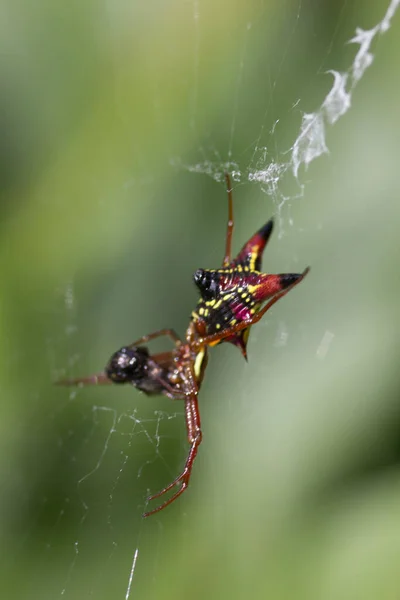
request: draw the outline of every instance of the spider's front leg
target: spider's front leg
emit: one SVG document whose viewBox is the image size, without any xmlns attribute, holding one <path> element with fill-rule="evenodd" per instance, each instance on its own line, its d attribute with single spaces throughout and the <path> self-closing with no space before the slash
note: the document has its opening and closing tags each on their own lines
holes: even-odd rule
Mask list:
<svg viewBox="0 0 400 600">
<path fill-rule="evenodd" d="M 176 486 L 180 485 L 179 489 L 167 500 L 156 508 L 143 514 L 143 517 L 147 517 L 160 511 L 166 507 L 174 501 L 187 489 L 191 475 L 194 461 L 198 452 L 198 448 L 202 440 L 202 435 L 198 405 L 197 390 L 185 399 L 185 414 L 188 438 L 189 443 L 191 444 L 184 468 L 181 474 L 171 483 L 159 492 L 148 497 L 147 500 L 149 502 L 162 496 Z"/>
</svg>

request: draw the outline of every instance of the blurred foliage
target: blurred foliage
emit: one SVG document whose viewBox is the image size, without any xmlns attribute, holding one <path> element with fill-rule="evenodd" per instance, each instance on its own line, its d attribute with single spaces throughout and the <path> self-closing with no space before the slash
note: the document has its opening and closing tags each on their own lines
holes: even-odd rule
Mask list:
<svg viewBox="0 0 400 600">
<path fill-rule="evenodd" d="M 163 598 L 386 599 L 397 600 L 400 541 L 400 446 L 398 272 L 400 214 L 398 160 L 400 84 L 397 74 L 400 47 L 399 14 L 371 48 L 376 58 L 353 94 L 353 108 L 326 134 L 330 152 L 301 173 L 304 195 L 289 177 L 280 183 L 289 200 L 282 205 L 246 180 L 246 167 L 256 164 L 255 147 L 268 146 L 268 160 L 279 160 L 298 135 L 302 113 L 316 110 L 331 87 L 327 69 L 347 70 L 354 58 L 356 46 L 347 44 L 357 26 L 370 29 L 384 16 L 385 3 L 233 0 L 228 6 L 206 0 L 187 2 L 6 2 L 1 11 L 0 177 L 1 183 L 0 253 L 2 284 L 0 293 L 1 459 L 2 598 L 125 598 Z M 162 326 L 171 326 L 183 333 L 196 298 L 190 276 L 196 268 L 221 264 L 226 216 L 225 188 L 208 176 L 189 172 L 184 165 L 235 160 L 244 175 L 234 188 L 236 248 L 275 212 L 280 223 L 263 261 L 270 272 L 298 271 L 310 264 L 313 271 L 304 283 L 274 308 L 251 334 L 248 365 L 231 346 L 214 349 L 200 398 L 204 437 L 189 491 L 169 509 L 145 521 L 141 519 L 147 490 L 157 491 L 178 472 L 186 451 L 182 404 L 144 397 L 130 389 L 87 389 L 73 392 L 51 386 L 57 376 L 96 372 L 116 348 Z"/>
</svg>

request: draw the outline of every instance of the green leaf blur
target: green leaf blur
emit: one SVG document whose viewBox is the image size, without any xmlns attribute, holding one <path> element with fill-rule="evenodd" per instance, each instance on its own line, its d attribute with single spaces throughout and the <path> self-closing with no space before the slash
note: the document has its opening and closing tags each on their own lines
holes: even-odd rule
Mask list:
<svg viewBox="0 0 400 600">
<path fill-rule="evenodd" d="M 368 30 L 382 19 L 389 3 L 233 0 L 229 5 L 208 0 L 132 2 L 6 2 L 2 8 L 0 54 L 0 152 L 1 192 L 0 247 L 1 493 L 2 598 L 149 599 L 397 600 L 400 541 L 400 437 L 398 297 L 400 292 L 399 111 L 400 15 L 395 13 L 390 29 L 377 37 L 370 49 L 375 59 L 354 91 L 350 111 L 325 133 L 329 152 L 299 172 L 300 185 L 287 173 L 280 184 L 287 201 L 265 194 L 265 186 L 248 182 L 246 172 L 257 147 L 267 146 L 267 161 L 281 159 L 299 134 L 302 114 L 318 109 L 333 83 L 328 69 L 348 70 L 358 48 L 348 43 L 358 26 Z M 234 186 L 235 250 L 274 213 L 280 223 L 265 253 L 264 268 L 269 272 L 312 271 L 305 281 L 277 305 L 250 334 L 248 365 L 229 344 L 213 349 L 200 398 L 203 438 L 189 490 L 170 508 L 143 522 L 146 494 L 160 489 L 178 473 L 187 452 L 182 404 L 116 387 L 73 390 L 52 386 L 57 377 L 85 375 L 101 369 L 113 351 L 145 334 L 168 325 L 183 334 L 197 297 L 191 275 L 198 267 L 215 268 L 223 259 L 226 218 L 226 188 L 194 167 L 209 160 L 215 168 L 228 160 L 236 162 L 243 176 Z"/>
</svg>

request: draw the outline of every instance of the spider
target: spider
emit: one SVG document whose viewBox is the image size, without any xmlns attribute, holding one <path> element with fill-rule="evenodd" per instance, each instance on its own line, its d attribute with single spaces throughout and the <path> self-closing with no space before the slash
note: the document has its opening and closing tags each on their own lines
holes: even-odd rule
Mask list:
<svg viewBox="0 0 400 600">
<path fill-rule="evenodd" d="M 123 347 L 112 356 L 104 372 L 93 376 L 59 381 L 63 385 L 122 383 L 130 383 L 146 394 L 162 394 L 174 399 L 183 399 L 188 440 L 190 446 L 183 471 L 169 484 L 160 491 L 147 498 L 148 503 L 163 496 L 174 488 L 179 487 L 170 497 L 153 509 L 144 513 L 144 517 L 157 513 L 175 501 L 188 487 L 194 462 L 202 439 L 201 423 L 198 405 L 198 395 L 206 367 L 208 347 L 213 346 L 225 341 L 238 346 L 245 358 L 250 327 L 259 321 L 268 310 L 302 280 L 309 271 L 309 267 L 301 274 L 268 275 L 259 271 L 262 253 L 272 231 L 273 225 L 272 219 L 249 239 L 235 259 L 231 259 L 231 245 L 234 225 L 232 191 L 229 175 L 225 174 L 228 199 L 228 219 L 223 267 L 217 270 L 198 269 L 194 275 L 194 281 L 200 291 L 201 297 L 195 311 L 193 312 L 183 341 L 172 329 L 164 329 L 142 337 L 131 345 Z M 174 347 L 172 351 L 151 355 L 144 344 L 160 336 L 167 336 L 172 340 Z"/>
<path fill-rule="evenodd" d="M 218 331 L 226 327 L 227 322 L 232 325 L 241 320 L 239 306 L 248 304 L 256 312 L 260 305 L 243 292 L 250 282 L 252 272 L 260 276 L 262 254 L 273 230 L 273 219 L 271 219 L 253 235 L 243 247 L 235 259 L 231 260 L 228 250 L 223 262 L 222 269 L 212 271 L 208 270 L 198 269 L 194 275 L 194 280 L 201 294 L 201 298 L 198 304 L 197 310 L 192 312 L 192 319 L 206 322 L 207 333 Z M 243 356 L 247 361 L 247 346 L 250 329 L 250 325 L 241 331 L 214 342 L 213 346 L 223 341 L 232 343 L 239 348 Z M 276 288 L 286 287 L 298 279 L 298 275 L 265 275 L 271 285 L 274 280 Z M 233 229 L 232 201 L 229 197 L 229 206 L 230 210 L 227 236 L 232 236 Z M 226 175 L 228 194 L 231 195 L 230 177 Z M 233 312 L 239 317 L 236 321 Z"/>
</svg>

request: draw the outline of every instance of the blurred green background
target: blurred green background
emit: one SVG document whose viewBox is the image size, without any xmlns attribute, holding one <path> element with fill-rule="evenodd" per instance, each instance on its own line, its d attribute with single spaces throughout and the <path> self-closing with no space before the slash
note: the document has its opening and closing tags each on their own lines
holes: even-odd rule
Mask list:
<svg viewBox="0 0 400 600">
<path fill-rule="evenodd" d="M 161 2 L 6 2 L 2 5 L 0 69 L 1 269 L 0 309 L 1 429 L 1 597 L 6 598 L 70 599 L 163 598 L 385 599 L 398 600 L 400 537 L 399 259 L 400 15 L 396 14 L 388 31 L 373 41 L 374 62 L 353 92 L 351 110 L 326 133 L 329 152 L 301 172 L 297 183 L 288 171 L 271 197 L 263 184 L 248 182 L 249 171 L 291 158 L 287 152 L 299 133 L 302 113 L 317 110 L 333 83 L 327 69 L 349 70 L 359 46 L 347 43 L 358 26 L 369 30 L 383 18 L 388 3 L 368 1 L 327 2 L 235 0 L 228 5 L 204 0 Z M 53 387 L 56 378 L 98 372 L 114 350 L 146 333 L 168 325 L 183 334 L 197 296 L 190 278 L 197 267 L 216 267 L 222 260 L 227 209 L 225 187 L 203 171 L 221 176 L 224 162 L 235 162 L 240 173 L 234 186 L 235 250 L 274 213 L 278 218 L 277 230 L 267 250 L 263 266 L 270 272 L 301 271 L 308 263 L 313 268 L 306 281 L 272 309 L 250 336 L 248 365 L 230 344 L 213 350 L 200 398 L 204 437 L 189 491 L 166 511 L 142 521 L 147 491 L 158 491 L 179 472 L 187 452 L 182 404 L 159 398 L 149 399 L 129 388 L 88 388 L 76 391 Z"/>
</svg>

